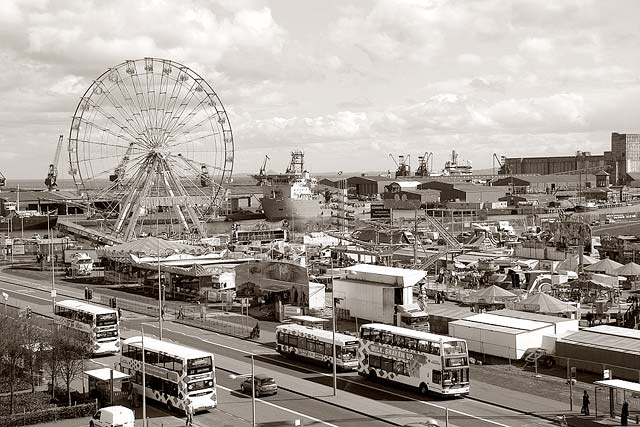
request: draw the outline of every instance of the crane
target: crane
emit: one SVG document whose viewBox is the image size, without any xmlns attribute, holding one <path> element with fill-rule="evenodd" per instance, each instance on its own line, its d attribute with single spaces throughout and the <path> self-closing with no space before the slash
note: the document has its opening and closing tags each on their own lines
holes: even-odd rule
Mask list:
<svg viewBox="0 0 640 427">
<path fill-rule="evenodd" d="M 426 177 L 424 176 L 429 176 L 431 172 L 430 161 L 432 161 L 433 156 L 433 152 L 425 152 L 424 155 L 418 157 L 418 168 L 415 173 L 415 176 Z"/>
<path fill-rule="evenodd" d="M 112 182 L 118 182 L 123 180 L 126 169 L 126 166 L 130 159 L 131 154 L 133 150 L 134 143 L 130 143 L 121 161 L 118 165 L 114 170 L 114 173 L 109 176 L 109 180 Z"/>
<path fill-rule="evenodd" d="M 197 173 L 199 178 L 201 187 L 208 187 L 212 184 L 215 184 L 212 179 L 209 173 L 208 166 L 205 164 L 196 162 L 183 156 L 182 153 L 178 153 L 177 157 L 184 161 L 185 164 L 190 167 L 193 171 Z"/>
<path fill-rule="evenodd" d="M 3 175 L 1 171 L 0 174 L 0 187 L 4 187 L 6 184 L 6 179 L 4 175 Z"/>
<path fill-rule="evenodd" d="M 64 136 L 61 134 L 58 141 L 56 150 L 53 162 L 49 165 L 48 172 L 47 176 L 44 182 L 47 187 L 49 191 L 54 191 L 57 187 L 58 165 L 60 157 L 63 140 Z"/>
<path fill-rule="evenodd" d="M 493 153 L 493 159 L 494 163 L 493 170 L 495 176 L 495 163 L 497 162 L 498 166 L 500 167 L 498 171 L 498 174 L 511 174 L 511 170 L 509 165 L 507 164 L 505 156 L 500 156 L 500 157 L 495 153 Z"/>
<path fill-rule="evenodd" d="M 260 168 L 259 173 L 260 176 L 264 176 L 266 173 L 266 168 L 268 160 L 270 160 L 269 156 L 265 154 L 265 158 Z"/>
<path fill-rule="evenodd" d="M 409 163 L 410 155 L 399 155 L 397 161 L 391 153 L 389 155 L 397 166 L 397 171 L 396 169 L 395 177 L 399 177 L 410 176 L 410 167 Z"/>
</svg>

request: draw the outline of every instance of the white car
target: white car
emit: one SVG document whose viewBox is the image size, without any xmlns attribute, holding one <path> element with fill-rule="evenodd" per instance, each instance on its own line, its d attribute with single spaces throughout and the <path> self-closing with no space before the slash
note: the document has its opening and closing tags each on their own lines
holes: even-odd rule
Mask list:
<svg viewBox="0 0 640 427">
<path fill-rule="evenodd" d="M 134 427 L 135 423 L 135 415 L 133 411 L 123 406 L 112 406 L 103 408 L 97 411 L 89 422 L 89 427 Z"/>
</svg>

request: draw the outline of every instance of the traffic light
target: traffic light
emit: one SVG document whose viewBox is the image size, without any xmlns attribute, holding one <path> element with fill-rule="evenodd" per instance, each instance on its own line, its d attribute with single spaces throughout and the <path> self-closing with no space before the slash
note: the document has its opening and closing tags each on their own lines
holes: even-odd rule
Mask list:
<svg viewBox="0 0 640 427">
<path fill-rule="evenodd" d="M 93 290 L 91 289 L 87 289 L 87 299 L 90 300 L 93 298 Z"/>
<path fill-rule="evenodd" d="M 117 299 L 114 297 L 113 297 L 109 299 L 109 307 L 114 309 L 117 308 Z"/>
<path fill-rule="evenodd" d="M 86 287 L 84 289 L 84 296 L 85 300 L 88 300 L 89 298 L 88 293 L 90 288 Z"/>
<path fill-rule="evenodd" d="M 32 311 L 29 305 L 28 307 L 27 305 L 26 310 L 26 317 L 27 319 L 31 319 L 32 317 Z"/>
</svg>

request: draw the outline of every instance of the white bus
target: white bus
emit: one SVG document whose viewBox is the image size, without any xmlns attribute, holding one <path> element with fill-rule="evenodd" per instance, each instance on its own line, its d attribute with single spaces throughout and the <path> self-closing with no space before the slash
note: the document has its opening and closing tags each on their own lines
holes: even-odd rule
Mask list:
<svg viewBox="0 0 640 427">
<path fill-rule="evenodd" d="M 285 324 L 276 327 L 276 333 L 277 351 L 292 358 L 299 357 L 314 360 L 326 365 L 328 367 L 332 367 L 333 359 L 333 342 L 332 331 L 324 330 L 296 324 Z M 358 366 L 357 353 L 359 343 L 357 337 L 336 332 L 335 337 L 337 362 L 336 367 L 343 370 L 356 370 Z"/>
<path fill-rule="evenodd" d="M 429 391 L 448 396 L 465 395 L 469 393 L 469 360 L 466 340 L 438 335 L 395 326 L 374 323 L 362 325 L 360 329 L 360 341 L 358 374 L 367 376 L 373 380 L 380 378 L 416 387 L 423 395 Z"/>
<path fill-rule="evenodd" d="M 82 332 L 87 335 L 94 354 L 116 353 L 120 351 L 119 319 L 117 311 L 113 309 L 76 300 L 65 300 L 56 302 L 54 310 L 54 323 Z"/>
<path fill-rule="evenodd" d="M 213 354 L 174 343 L 144 336 L 146 396 L 166 405 L 169 410 L 179 409 L 183 412 L 186 408 L 186 400 L 189 399 L 194 412 L 202 411 L 215 408 L 217 404 L 214 358 Z M 141 336 L 135 336 L 124 340 L 120 361 L 121 371 L 130 376 L 134 389 L 138 395 L 142 395 L 142 355 L 143 341 Z"/>
</svg>

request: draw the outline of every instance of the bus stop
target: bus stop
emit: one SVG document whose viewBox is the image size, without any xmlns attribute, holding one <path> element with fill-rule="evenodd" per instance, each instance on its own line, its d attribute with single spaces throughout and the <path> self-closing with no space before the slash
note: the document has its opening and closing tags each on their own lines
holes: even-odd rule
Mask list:
<svg viewBox="0 0 640 427">
<path fill-rule="evenodd" d="M 130 376 L 119 371 L 109 368 L 102 368 L 92 370 L 84 371 L 88 378 L 88 385 L 89 397 L 96 398 L 103 404 L 113 405 L 124 400 L 126 402 L 129 395 L 130 387 L 129 381 L 127 380 Z"/>
<path fill-rule="evenodd" d="M 621 404 L 626 401 L 630 404 L 636 401 L 640 398 L 640 383 L 632 382 L 619 379 L 607 379 L 603 380 L 599 380 L 594 382 L 597 386 L 609 388 L 609 416 L 613 419 L 616 415 L 616 404 Z M 596 409 L 596 417 L 597 415 L 597 407 Z M 596 397 L 596 403 L 597 401 L 597 395 Z"/>
</svg>

